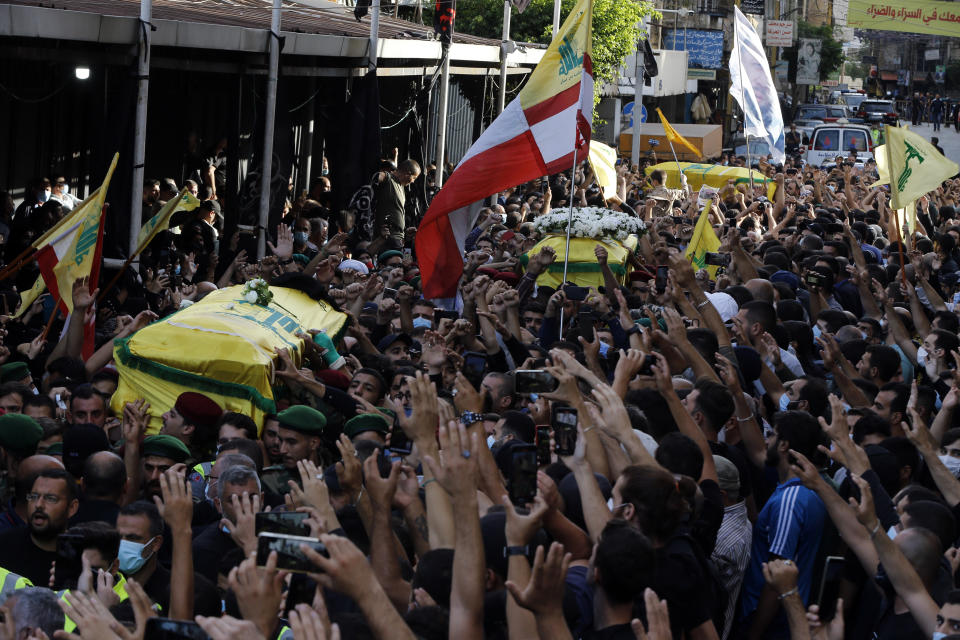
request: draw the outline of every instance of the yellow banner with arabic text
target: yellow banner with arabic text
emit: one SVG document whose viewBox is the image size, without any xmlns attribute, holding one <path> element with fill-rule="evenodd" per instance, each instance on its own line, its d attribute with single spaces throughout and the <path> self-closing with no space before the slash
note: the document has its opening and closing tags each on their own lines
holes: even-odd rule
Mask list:
<svg viewBox="0 0 960 640">
<path fill-rule="evenodd" d="M 928 34 L 955 37 L 960 33 L 960 7 L 957 3 L 932 0 L 896 0 L 892 2 L 885 2 L 881 0 L 850 0 L 847 17 L 847 26 L 856 28 Z"/>
</svg>

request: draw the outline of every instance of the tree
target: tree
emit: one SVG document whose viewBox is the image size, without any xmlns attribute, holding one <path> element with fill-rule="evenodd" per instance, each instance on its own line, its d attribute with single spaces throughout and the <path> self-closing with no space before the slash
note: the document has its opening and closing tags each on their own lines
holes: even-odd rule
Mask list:
<svg viewBox="0 0 960 640">
<path fill-rule="evenodd" d="M 661 17 L 651 3 L 635 0 L 593 0 L 593 65 L 595 86 L 599 89 L 604 82 L 614 82 L 620 67 L 627 56 L 634 52 L 638 39 L 647 35 L 639 27 L 641 19 L 645 16 Z M 502 33 L 503 2 L 499 0 L 458 0 L 455 29 L 460 32 L 488 38 L 499 38 Z M 510 36 L 513 41 L 548 44 L 552 37 L 552 22 L 553 0 L 532 0 L 522 15 L 512 9 Z M 575 0 L 561 0 L 561 23 L 575 5 Z M 599 100 L 600 92 L 595 90 L 595 105 Z"/>
</svg>

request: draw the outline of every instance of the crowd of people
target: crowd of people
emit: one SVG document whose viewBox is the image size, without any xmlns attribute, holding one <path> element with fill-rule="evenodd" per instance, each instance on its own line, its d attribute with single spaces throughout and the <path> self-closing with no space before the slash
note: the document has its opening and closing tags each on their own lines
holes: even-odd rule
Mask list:
<svg viewBox="0 0 960 640">
<path fill-rule="evenodd" d="M 483 209 L 463 248 L 464 271 L 453 308 L 422 298 L 415 242 L 417 220 L 407 215 L 406 194 L 422 173 L 414 161 L 391 162 L 374 178 L 375 210 L 371 220 L 328 209 L 329 178 L 323 176 L 288 207 L 263 259 L 255 259 L 210 169 L 181 186 L 171 179 L 148 181 L 143 192 L 146 215 L 187 185 L 203 204 L 173 222 L 108 290 L 115 274 L 104 268 L 98 288 L 78 279 L 66 327 L 46 296 L 18 314 L 16 293 L 32 286 L 38 272 L 28 265 L 6 283 L 0 364 L 3 511 L 0 516 L 0 638 L 143 639 L 196 636 L 160 635 L 174 620 L 197 624 L 211 638 L 531 639 L 939 638 L 960 636 L 958 521 L 960 514 L 960 336 L 960 179 L 948 180 L 916 202 L 916 228 L 901 228 L 873 164 L 839 157 L 827 167 L 757 163 L 776 187 L 731 180 L 704 206 L 689 188 L 667 188 L 663 172 L 621 164 L 616 196 L 606 199 L 587 168 L 516 186 Z M 220 289 L 255 279 L 300 291 L 348 316 L 347 331 L 336 339 L 336 361 L 305 331 L 302 354 L 276 349 L 275 411 L 259 423 L 195 390 L 181 392 L 172 406 L 111 402 L 120 378 L 112 360 L 114 343 Z M 535 218 L 572 201 L 638 215 L 647 228 L 625 265 L 613 265 L 603 241 L 594 248 L 600 286 L 550 288 L 537 278 L 562 264 L 555 250 L 540 247 Z M 66 188 L 5 206 L 7 260 L 64 214 Z M 702 210 L 723 243 L 708 267 L 697 270 L 685 254 Z M 83 318 L 96 318 L 96 351 L 82 358 Z M 162 415 L 156 434 L 148 417 Z"/>
</svg>

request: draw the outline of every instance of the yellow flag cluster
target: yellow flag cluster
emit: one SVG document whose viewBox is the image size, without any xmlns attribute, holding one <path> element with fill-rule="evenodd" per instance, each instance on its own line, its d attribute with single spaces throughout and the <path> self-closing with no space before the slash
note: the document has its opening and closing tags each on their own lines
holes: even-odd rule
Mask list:
<svg viewBox="0 0 960 640">
<path fill-rule="evenodd" d="M 695 270 L 706 268 L 711 278 L 715 278 L 719 267 L 705 264 L 705 253 L 717 252 L 722 244 L 713 229 L 709 219 L 710 204 L 708 204 L 702 212 L 695 227 L 691 240 L 685 252 L 685 256 L 690 260 Z"/>
<path fill-rule="evenodd" d="M 603 192 L 604 199 L 608 200 L 617 195 L 617 182 L 616 165 L 617 155 L 616 150 L 609 146 L 591 139 L 589 151 L 589 160 L 597 180 Z"/>
</svg>

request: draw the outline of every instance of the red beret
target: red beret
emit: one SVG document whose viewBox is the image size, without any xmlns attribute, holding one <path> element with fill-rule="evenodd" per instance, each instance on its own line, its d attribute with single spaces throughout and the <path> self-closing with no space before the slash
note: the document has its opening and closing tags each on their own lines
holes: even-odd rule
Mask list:
<svg viewBox="0 0 960 640">
<path fill-rule="evenodd" d="M 186 423 L 204 427 L 212 427 L 222 415 L 223 411 L 219 405 L 205 395 L 195 392 L 184 392 L 178 397 L 174 408 L 184 419 Z"/>
<path fill-rule="evenodd" d="M 655 279 L 656 275 L 644 270 L 635 270 L 630 273 L 629 277 L 631 281 L 646 281 L 650 280 Z"/>
<path fill-rule="evenodd" d="M 508 241 L 512 240 L 515 236 L 516 235 L 514 231 L 510 230 L 509 230 L 505 232 L 500 236 L 500 240 L 504 241 Z"/>
<path fill-rule="evenodd" d="M 336 369 L 323 369 L 315 374 L 318 379 L 324 384 L 344 391 L 348 390 L 351 382 L 350 378 L 340 370 Z"/>
<path fill-rule="evenodd" d="M 503 281 L 511 285 L 515 285 L 520 281 L 520 276 L 514 272 L 506 271 L 498 271 L 493 277 L 494 280 L 498 280 Z"/>
<path fill-rule="evenodd" d="M 486 275 L 492 278 L 498 274 L 497 270 L 491 267 L 481 267 L 477 269 L 478 273 Z"/>
</svg>

